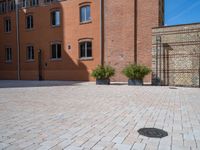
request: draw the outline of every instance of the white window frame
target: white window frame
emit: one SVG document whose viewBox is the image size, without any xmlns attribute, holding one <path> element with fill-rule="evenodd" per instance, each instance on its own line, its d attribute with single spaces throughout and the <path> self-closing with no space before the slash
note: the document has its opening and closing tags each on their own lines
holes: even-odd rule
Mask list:
<svg viewBox="0 0 200 150">
<path fill-rule="evenodd" d="M 27 60 L 29 61 L 33 61 L 35 58 L 34 54 L 35 56 L 34 50 L 34 46 L 30 45 L 28 46 L 27 47 Z M 31 50 L 30 57 L 29 59 L 29 53 L 30 51 L 28 50 Z M 29 49 L 29 48 L 30 48 L 31 49 Z M 33 53 L 32 54 L 32 52 L 33 52 Z"/>
<path fill-rule="evenodd" d="M 90 44 L 91 42 L 91 54 L 92 52 L 92 41 L 81 41 L 83 42 L 79 42 L 79 58 L 82 59 L 89 59 L 94 57 L 92 56 L 88 56 L 88 47 L 87 47 L 89 42 Z M 81 55 L 81 44 L 84 43 L 85 49 L 85 55 L 83 58 Z"/>
<path fill-rule="evenodd" d="M 34 15 L 30 14 L 26 16 L 26 29 L 33 29 L 34 25 L 33 16 Z M 29 19 L 30 23 L 29 22 L 30 26 L 29 28 L 28 26 L 28 22 L 27 24 L 28 20 L 29 17 L 32 17 L 32 19 L 33 20 Z M 31 25 L 32 23 L 32 27 Z"/>
<path fill-rule="evenodd" d="M 62 46 L 61 43 L 52 43 L 51 46 L 51 59 L 54 60 L 58 60 L 62 59 Z M 53 51 L 52 46 L 55 45 L 56 45 L 56 50 L 55 51 L 56 57 L 53 57 Z M 60 45 L 61 50 L 60 48 L 61 53 L 60 51 L 61 55 L 59 58 L 58 55 L 58 45 Z"/>
<path fill-rule="evenodd" d="M 90 22 L 91 20 L 91 7 L 88 3 L 88 5 L 84 5 L 80 7 L 80 21 L 81 23 Z M 87 19 L 87 7 L 89 7 L 90 11 L 90 16 L 88 20 Z M 82 20 L 82 9 L 84 9 L 84 20 Z"/>
<path fill-rule="evenodd" d="M 4 21 L 4 32 L 9 33 L 11 32 L 12 28 L 11 24 L 12 26 L 11 19 L 12 18 L 5 18 Z M 10 28 L 9 29 L 9 30 L 6 29 Z M 7 23 L 8 23 L 8 24 L 7 25 Z"/>
<path fill-rule="evenodd" d="M 55 10 L 51 11 L 51 26 L 55 27 L 59 27 L 61 24 L 61 11 L 59 10 Z M 53 17 L 55 17 L 55 24 L 53 24 Z M 55 16 L 52 14 L 55 13 Z M 57 17 L 58 17 L 58 18 L 57 19 Z M 57 21 L 58 21 L 58 22 L 57 23 Z"/>
</svg>

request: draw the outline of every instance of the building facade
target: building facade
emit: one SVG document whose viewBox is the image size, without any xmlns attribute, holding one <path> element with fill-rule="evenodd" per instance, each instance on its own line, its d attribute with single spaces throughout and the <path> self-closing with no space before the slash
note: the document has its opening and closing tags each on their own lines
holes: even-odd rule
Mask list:
<svg viewBox="0 0 200 150">
<path fill-rule="evenodd" d="M 152 52 L 153 59 L 152 60 L 152 66 L 154 75 L 158 77 L 161 81 L 162 86 L 163 85 L 188 86 L 200 87 L 200 24 L 188 24 L 186 25 L 180 25 L 164 27 L 155 28 L 153 29 Z"/>
<path fill-rule="evenodd" d="M 151 54 L 152 27 L 163 25 L 163 0 L 153 0 L 149 1 L 143 0 L 127 0 L 126 2 L 119 0 L 114 1 L 110 0 L 22 0 L 16 3 L 12 0 L 0 0 L 0 79 L 10 79 L 33 80 L 43 79 L 44 80 L 77 80 L 84 81 L 93 80 L 90 75 L 91 71 L 99 64 L 108 64 L 112 66 L 116 69 L 116 76 L 111 80 L 116 81 L 124 81 L 127 79 L 121 73 L 122 69 L 129 63 L 139 63 L 151 66 L 152 57 Z M 145 81 L 150 81 L 150 75 Z"/>
</svg>

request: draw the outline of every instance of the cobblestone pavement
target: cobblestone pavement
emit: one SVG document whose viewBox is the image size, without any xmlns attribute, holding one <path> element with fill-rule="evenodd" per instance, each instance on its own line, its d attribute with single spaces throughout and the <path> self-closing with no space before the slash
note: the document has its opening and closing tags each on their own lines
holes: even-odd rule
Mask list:
<svg viewBox="0 0 200 150">
<path fill-rule="evenodd" d="M 41 150 L 62 150 L 60 149 L 69 150 L 104 150 L 113 150 L 117 149 L 122 150 L 190 150 L 200 150 L 200 89 L 196 88 L 183 88 L 171 89 L 168 87 L 159 87 L 145 86 L 135 87 L 124 85 L 96 86 L 92 83 L 54 82 L 47 81 L 43 82 L 33 81 L 0 81 L 0 149 L 13 150 L 32 150 L 36 149 Z M 166 137 L 161 139 L 149 138 L 139 135 L 137 130 L 143 127 L 154 127 L 166 130 L 170 134 Z"/>
</svg>

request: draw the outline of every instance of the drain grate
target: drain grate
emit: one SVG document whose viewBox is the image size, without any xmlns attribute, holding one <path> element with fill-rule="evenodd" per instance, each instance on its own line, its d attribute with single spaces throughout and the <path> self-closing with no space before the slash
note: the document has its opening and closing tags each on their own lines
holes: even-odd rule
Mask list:
<svg viewBox="0 0 200 150">
<path fill-rule="evenodd" d="M 138 132 L 139 134 L 147 137 L 156 138 L 162 138 L 168 136 L 168 133 L 165 131 L 160 129 L 154 128 L 141 128 L 143 129 L 139 129 Z"/>
</svg>

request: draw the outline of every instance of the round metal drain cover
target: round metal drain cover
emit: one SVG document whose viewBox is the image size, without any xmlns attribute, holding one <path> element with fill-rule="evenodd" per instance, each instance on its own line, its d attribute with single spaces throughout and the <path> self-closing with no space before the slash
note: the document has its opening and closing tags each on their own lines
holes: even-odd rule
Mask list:
<svg viewBox="0 0 200 150">
<path fill-rule="evenodd" d="M 168 136 L 168 133 L 165 131 L 160 129 L 154 128 L 141 128 L 143 129 L 139 129 L 138 132 L 139 134 L 147 137 L 156 138 L 162 138 Z"/>
</svg>

